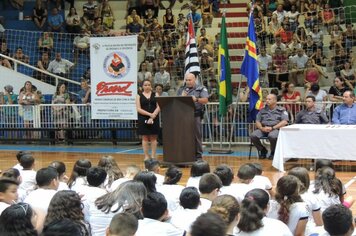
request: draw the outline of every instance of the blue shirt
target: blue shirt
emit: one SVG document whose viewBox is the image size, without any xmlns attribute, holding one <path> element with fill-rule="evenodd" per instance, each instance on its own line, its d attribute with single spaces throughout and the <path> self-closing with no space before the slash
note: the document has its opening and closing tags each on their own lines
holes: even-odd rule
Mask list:
<svg viewBox="0 0 356 236">
<path fill-rule="evenodd" d="M 350 107 L 345 104 L 343 104 L 336 107 L 333 114 L 332 121 L 333 124 L 341 124 L 352 125 L 356 125 L 356 105 L 354 104 Z"/>
<path fill-rule="evenodd" d="M 64 21 L 62 15 L 58 14 L 56 15 L 50 15 L 48 18 L 48 23 L 54 26 L 58 26 L 62 24 L 63 22 L 64 24 Z"/>
</svg>

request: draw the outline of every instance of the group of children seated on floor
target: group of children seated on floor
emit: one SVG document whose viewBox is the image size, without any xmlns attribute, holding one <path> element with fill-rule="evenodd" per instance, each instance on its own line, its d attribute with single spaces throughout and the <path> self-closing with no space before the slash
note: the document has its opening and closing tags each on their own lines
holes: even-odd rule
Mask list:
<svg viewBox="0 0 356 236">
<path fill-rule="evenodd" d="M 232 168 L 225 164 L 218 165 L 211 173 L 209 163 L 200 159 L 191 166 L 191 175 L 185 187 L 179 184 L 183 172 L 177 167 L 171 166 L 166 170 L 165 175 L 160 175 L 160 163 L 155 159 L 145 160 L 145 170 L 141 171 L 139 167 L 131 165 L 126 168 L 126 174 L 122 173 L 113 157 L 109 156 L 102 157 L 97 166 L 93 166 L 89 160 L 81 159 L 75 162 L 70 178 L 66 177 L 66 168 L 63 162 L 55 161 L 48 166 L 35 171 L 34 166 L 35 160 L 31 153 L 19 152 L 17 156 L 19 164 L 3 172 L 0 182 L 0 235 L 79 235 L 119 235 L 123 236 L 134 235 L 178 235 L 204 236 L 241 235 L 351 235 L 353 231 L 351 207 L 354 199 L 345 197 L 346 191 L 342 183 L 335 175 L 332 162 L 325 160 L 316 160 L 315 180 L 310 182 L 308 170 L 303 167 L 295 167 L 278 180 L 275 188 L 267 177 L 263 176 L 262 166 L 258 163 L 247 163 L 240 166 L 235 177 Z"/>
</svg>

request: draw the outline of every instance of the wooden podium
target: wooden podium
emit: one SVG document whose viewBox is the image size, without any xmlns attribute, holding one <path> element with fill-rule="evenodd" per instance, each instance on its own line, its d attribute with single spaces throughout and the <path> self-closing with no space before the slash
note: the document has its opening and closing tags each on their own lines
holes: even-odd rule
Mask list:
<svg viewBox="0 0 356 236">
<path fill-rule="evenodd" d="M 191 96 L 172 96 L 168 97 L 155 97 L 161 109 L 163 139 L 163 161 L 165 162 L 177 164 L 190 164 L 195 161 L 196 150 L 195 149 L 195 121 L 194 114 L 195 106 Z"/>
</svg>

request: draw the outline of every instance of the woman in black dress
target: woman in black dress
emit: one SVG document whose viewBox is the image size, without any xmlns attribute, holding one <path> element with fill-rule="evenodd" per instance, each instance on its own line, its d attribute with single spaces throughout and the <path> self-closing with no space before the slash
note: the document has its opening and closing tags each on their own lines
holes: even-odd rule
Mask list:
<svg viewBox="0 0 356 236">
<path fill-rule="evenodd" d="M 136 104 L 138 115 L 138 134 L 142 136 L 142 145 L 145 157 L 143 158 L 146 160 L 150 158 L 149 153 L 149 142 L 151 142 L 151 157 L 154 158 L 156 157 L 157 137 L 159 133 L 159 121 L 158 116 L 160 109 L 156 101 L 154 92 L 152 92 L 152 86 L 150 80 L 143 80 L 142 86 L 144 90 L 137 96 L 136 100 Z"/>
</svg>

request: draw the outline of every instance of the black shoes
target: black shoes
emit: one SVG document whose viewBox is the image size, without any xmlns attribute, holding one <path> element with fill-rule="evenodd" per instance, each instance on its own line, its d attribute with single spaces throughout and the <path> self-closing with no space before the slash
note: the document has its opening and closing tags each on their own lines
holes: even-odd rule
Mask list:
<svg viewBox="0 0 356 236">
<path fill-rule="evenodd" d="M 259 159 L 266 159 L 267 158 L 267 154 L 268 152 L 266 148 L 264 148 L 260 151 L 259 152 Z"/>
<path fill-rule="evenodd" d="M 274 156 L 274 152 L 271 152 L 268 158 L 269 160 L 273 160 Z"/>
</svg>

